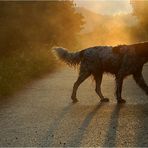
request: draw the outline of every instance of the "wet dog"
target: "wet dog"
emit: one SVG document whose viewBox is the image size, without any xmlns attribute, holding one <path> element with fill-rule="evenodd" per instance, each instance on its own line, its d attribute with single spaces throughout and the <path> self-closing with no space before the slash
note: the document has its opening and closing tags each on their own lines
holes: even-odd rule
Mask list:
<svg viewBox="0 0 148 148">
<path fill-rule="evenodd" d="M 101 85 L 103 73 L 110 73 L 114 75 L 115 76 L 116 86 L 116 98 L 118 103 L 125 103 L 126 101 L 122 98 L 121 94 L 122 90 L 122 86 L 124 78 L 129 75 L 133 75 L 133 77 L 136 82 L 144 91 L 148 96 L 148 87 L 144 80 L 142 73 L 142 69 L 144 64 L 148 61 L 148 42 L 142 42 L 144 43 L 140 43 L 129 45 L 121 45 L 113 47 L 111 46 L 98 46 L 92 47 L 76 52 L 69 52 L 65 49 L 60 47 L 54 48 L 58 57 L 65 62 L 70 65 L 80 65 L 80 69 L 79 76 L 76 82 L 74 83 L 73 90 L 71 98 L 72 98 L 73 102 L 77 102 L 76 93 L 78 88 L 81 83 L 91 75 L 93 75 L 94 78 L 96 83 L 96 88 L 95 90 L 101 99 L 102 102 L 106 102 L 110 100 L 109 99 L 104 97 L 101 91 Z"/>
</svg>

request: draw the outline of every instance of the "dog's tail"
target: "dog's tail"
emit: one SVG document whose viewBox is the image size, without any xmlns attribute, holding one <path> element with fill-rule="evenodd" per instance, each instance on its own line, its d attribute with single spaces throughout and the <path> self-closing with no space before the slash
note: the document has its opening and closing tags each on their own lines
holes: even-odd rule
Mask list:
<svg viewBox="0 0 148 148">
<path fill-rule="evenodd" d="M 76 65 L 80 64 L 81 61 L 83 57 L 83 54 L 84 50 L 76 52 L 68 52 L 65 48 L 59 47 L 53 47 L 52 50 L 55 51 L 56 54 L 58 58 L 66 63 L 66 64 L 75 66 Z"/>
</svg>

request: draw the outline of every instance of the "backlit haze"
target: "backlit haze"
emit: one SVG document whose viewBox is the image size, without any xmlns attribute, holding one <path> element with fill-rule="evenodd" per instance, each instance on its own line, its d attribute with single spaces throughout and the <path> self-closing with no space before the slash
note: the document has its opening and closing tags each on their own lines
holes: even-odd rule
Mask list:
<svg viewBox="0 0 148 148">
<path fill-rule="evenodd" d="M 130 0 L 74 0 L 77 6 L 79 7 L 83 7 L 92 11 L 96 13 L 108 15 L 113 15 L 120 14 L 125 13 L 123 14 L 130 13 L 132 12 L 132 8 L 130 4 Z"/>
<path fill-rule="evenodd" d="M 79 0 L 74 0 L 75 4 L 76 2 L 77 11 L 83 15 L 84 17 L 84 23 L 85 21 L 83 28 L 81 32 L 83 34 L 81 37 L 79 41 L 81 43 L 82 47 L 87 47 L 97 45 L 110 45 L 125 44 L 129 44 L 134 42 L 132 37 L 131 36 L 130 31 L 131 33 L 131 27 L 137 24 L 137 19 L 132 13 L 133 9 L 130 0 Z"/>
</svg>

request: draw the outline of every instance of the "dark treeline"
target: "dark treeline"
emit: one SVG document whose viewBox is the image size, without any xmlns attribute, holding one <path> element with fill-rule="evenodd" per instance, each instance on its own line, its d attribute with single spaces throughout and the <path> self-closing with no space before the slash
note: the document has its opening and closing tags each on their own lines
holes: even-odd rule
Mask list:
<svg viewBox="0 0 148 148">
<path fill-rule="evenodd" d="M 28 47 L 28 48 L 33 45 L 46 44 L 50 45 L 48 46 L 55 45 L 59 45 L 67 47 L 71 47 L 74 44 L 76 44 L 76 37 L 77 35 L 80 31 L 83 24 L 82 16 L 76 12 L 74 7 L 74 3 L 69 1 L 59 1 L 37 2 L 20 2 L 16 1 L 18 2 L 0 2 L 0 51 L 7 52 L 8 52 L 20 47 Z"/>
<path fill-rule="evenodd" d="M 63 46 L 68 48 L 75 47 L 77 40 L 76 38 L 80 31 L 82 27 L 83 23 L 83 18 L 80 14 L 75 11 L 75 4 L 71 1 L 52 1 L 44 2 L 38 1 L 34 2 L 24 1 L 13 1 L 9 2 L 5 1 L 1 1 L 0 4 L 0 96 L 8 95 L 14 92 L 23 86 L 29 80 L 44 73 L 53 71 L 55 68 L 55 61 L 50 49 L 53 45 Z"/>
<path fill-rule="evenodd" d="M 23 86 L 30 80 L 35 77 L 54 70 L 56 65 L 50 49 L 51 47 L 56 45 L 65 47 L 69 49 L 80 49 L 86 47 L 103 44 L 108 45 L 121 44 L 137 42 L 148 40 L 148 2 L 144 0 L 139 1 L 135 0 L 131 0 L 131 4 L 133 8 L 133 12 L 132 15 L 136 17 L 139 22 L 134 25 L 125 25 L 124 21 L 118 17 L 119 23 L 116 21 L 117 17 L 105 17 L 110 19 L 106 19 L 101 19 L 101 25 L 94 27 L 92 32 L 87 33 L 83 34 L 81 31 L 85 25 L 85 21 L 84 16 L 78 12 L 75 5 L 73 1 L 60 1 L 38 1 L 34 2 L 28 1 L 1 1 L 0 4 L 0 96 L 8 95 L 17 90 Z"/>
<path fill-rule="evenodd" d="M 134 36 L 135 36 L 140 40 L 138 41 L 148 40 L 148 1 L 144 0 L 131 0 L 131 4 L 133 8 L 133 15 L 137 17 L 138 21 L 137 27 L 140 33 L 140 37 L 135 30 L 134 34 L 135 32 Z"/>
</svg>

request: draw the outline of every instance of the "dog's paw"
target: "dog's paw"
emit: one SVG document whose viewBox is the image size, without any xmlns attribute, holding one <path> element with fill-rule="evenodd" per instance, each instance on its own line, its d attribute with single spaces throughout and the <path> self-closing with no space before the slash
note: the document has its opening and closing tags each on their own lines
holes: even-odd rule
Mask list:
<svg viewBox="0 0 148 148">
<path fill-rule="evenodd" d="M 101 102 L 109 102 L 109 99 L 107 98 L 103 98 L 105 99 L 101 99 Z"/>
<path fill-rule="evenodd" d="M 118 99 L 118 101 L 117 99 L 118 103 L 126 103 L 126 100 L 122 99 Z"/>
<path fill-rule="evenodd" d="M 73 99 L 72 97 L 72 103 L 77 103 L 78 101 L 78 99 L 76 98 Z"/>
</svg>

